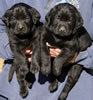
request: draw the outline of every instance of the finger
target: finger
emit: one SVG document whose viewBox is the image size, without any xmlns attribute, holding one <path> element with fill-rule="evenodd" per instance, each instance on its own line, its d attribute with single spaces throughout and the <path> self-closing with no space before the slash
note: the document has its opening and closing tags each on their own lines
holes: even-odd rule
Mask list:
<svg viewBox="0 0 93 100">
<path fill-rule="evenodd" d="M 53 54 L 54 55 L 51 54 L 51 57 L 55 58 L 57 56 Z"/>
<path fill-rule="evenodd" d="M 32 51 L 28 49 L 29 50 L 25 50 L 25 53 L 28 54 Z"/>
<path fill-rule="evenodd" d="M 30 57 L 28 57 L 28 62 L 31 62 L 32 60 L 32 58 Z"/>
<path fill-rule="evenodd" d="M 57 49 L 59 50 L 54 49 L 50 49 L 50 55 L 55 57 L 59 55 L 61 51 L 62 50 Z"/>
<path fill-rule="evenodd" d="M 31 56 L 32 52 L 31 50 L 29 54 L 30 54 Z"/>
<path fill-rule="evenodd" d="M 32 51 L 30 50 L 26 50 L 25 53 L 27 55 L 31 55 L 32 53 Z"/>
<path fill-rule="evenodd" d="M 60 53 L 56 53 L 50 52 L 50 55 L 54 57 L 58 56 L 59 54 Z"/>
<path fill-rule="evenodd" d="M 47 42 L 46 41 L 46 45 L 50 47 L 51 45 Z"/>
<path fill-rule="evenodd" d="M 57 53 L 61 53 L 61 50 L 57 48 L 56 49 L 52 48 L 50 48 L 50 51 L 54 53 L 54 52 Z"/>
<path fill-rule="evenodd" d="M 53 47 L 55 46 L 50 45 L 47 41 L 46 44 L 47 46 L 52 48 Z"/>
<path fill-rule="evenodd" d="M 54 54 L 50 54 L 51 57 L 55 58 L 57 56 Z"/>
<path fill-rule="evenodd" d="M 59 55 L 61 53 L 53 52 L 50 51 L 50 55 L 53 57 L 55 57 Z"/>
<path fill-rule="evenodd" d="M 56 47 L 55 52 L 60 53 L 61 53 L 61 49 L 57 48 Z"/>
</svg>

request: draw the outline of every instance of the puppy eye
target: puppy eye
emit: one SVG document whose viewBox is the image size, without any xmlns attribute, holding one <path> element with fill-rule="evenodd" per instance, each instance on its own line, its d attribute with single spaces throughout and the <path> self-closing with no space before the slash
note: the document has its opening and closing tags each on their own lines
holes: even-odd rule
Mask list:
<svg viewBox="0 0 93 100">
<path fill-rule="evenodd" d="M 28 22 L 30 21 L 30 18 L 26 18 L 25 21 Z"/>
</svg>

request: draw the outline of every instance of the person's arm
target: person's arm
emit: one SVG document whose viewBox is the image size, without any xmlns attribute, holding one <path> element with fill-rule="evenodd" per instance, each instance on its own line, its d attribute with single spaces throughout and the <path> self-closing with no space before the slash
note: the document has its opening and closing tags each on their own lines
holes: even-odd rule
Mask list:
<svg viewBox="0 0 93 100">
<path fill-rule="evenodd" d="M 79 65 L 80 64 L 84 66 L 84 67 L 89 69 L 93 69 L 93 65 L 92 67 L 93 63 L 93 42 L 92 45 L 86 50 L 82 52 L 80 52 L 76 59 L 76 63 L 77 61 Z M 55 57 L 59 55 L 61 51 L 59 48 L 53 47 L 55 48 L 51 47 L 52 46 L 48 43 L 45 44 L 50 47 L 50 55 L 53 57 Z"/>
<path fill-rule="evenodd" d="M 61 52 L 61 50 L 59 48 L 53 47 L 48 43 L 45 44 L 50 47 L 50 53 L 51 57 L 55 57 L 59 55 Z M 24 52 L 29 62 L 31 62 L 31 59 L 32 61 L 30 54 L 31 56 L 32 52 L 31 48 L 27 49 L 24 51 Z"/>
<path fill-rule="evenodd" d="M 2 17 L 5 12 L 8 8 L 9 5 L 8 4 L 9 1 L 4 0 L 0 0 L 0 71 L 2 71 L 2 66 L 6 64 L 3 63 L 8 59 L 12 59 L 13 57 L 13 55 L 9 46 L 8 36 L 7 35 L 5 25 L 2 20 Z"/>
<path fill-rule="evenodd" d="M 2 17 L 5 12 L 8 8 L 8 6 L 5 0 L 0 0 L 0 34 L 1 36 L 2 32 L 5 32 L 5 27 L 3 26 L 5 26 L 2 20 Z"/>
</svg>

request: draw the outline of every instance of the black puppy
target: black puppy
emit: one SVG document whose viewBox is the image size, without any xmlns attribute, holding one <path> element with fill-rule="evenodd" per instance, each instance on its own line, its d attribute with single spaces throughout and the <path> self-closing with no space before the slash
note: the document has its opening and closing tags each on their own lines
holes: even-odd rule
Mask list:
<svg viewBox="0 0 93 100">
<path fill-rule="evenodd" d="M 14 72 L 16 72 L 17 80 L 19 84 L 20 88 L 20 95 L 23 97 L 27 96 L 28 92 L 27 87 L 27 82 L 25 80 L 26 75 L 29 71 L 33 73 L 37 72 L 39 70 L 38 59 L 39 50 L 40 49 L 36 48 L 38 44 L 39 44 L 38 39 L 39 36 L 37 32 L 35 32 L 35 31 L 39 25 L 40 24 L 39 19 L 40 19 L 40 15 L 38 11 L 35 9 L 26 4 L 22 3 L 19 3 L 14 5 L 9 9 L 8 9 L 2 17 L 2 19 L 6 26 L 6 28 L 8 35 L 10 47 L 14 55 L 14 58 L 13 63 L 10 69 L 9 76 L 9 82 L 11 81 L 13 76 Z M 28 65 L 26 57 L 24 53 L 24 49 L 29 48 L 27 47 L 31 47 L 33 52 L 32 57 L 33 61 L 32 59 L 32 62 L 30 66 L 30 68 L 29 70 Z"/>
<path fill-rule="evenodd" d="M 41 62 L 42 60 L 41 67 L 41 72 L 46 75 L 48 75 L 52 70 L 53 75 L 56 77 L 58 77 L 61 73 L 65 63 L 66 63 L 69 58 L 74 56 L 78 54 L 79 52 L 87 49 L 91 44 L 91 39 L 88 33 L 84 27 L 83 26 L 83 20 L 80 14 L 77 9 L 73 6 L 67 3 L 63 3 L 65 4 L 61 4 L 57 5 L 49 11 L 49 12 L 46 16 L 46 22 L 44 26 L 45 26 L 45 30 L 44 28 L 41 37 Z M 83 67 L 81 65 L 75 64 L 76 65 L 72 65 L 70 70 L 69 72 L 69 76 L 67 81 L 66 86 L 65 86 L 63 91 L 59 97 L 59 100 L 66 100 L 68 93 L 75 84 L 79 77 L 81 72 L 82 72 Z M 46 46 L 46 42 L 47 42 L 51 45 L 55 47 L 59 48 L 63 51 L 55 58 L 54 59 L 52 65 L 51 62 L 51 58 L 50 56 L 48 47 Z M 56 87 L 57 89 L 58 82 L 57 78 L 53 83 L 51 83 L 49 87 L 50 91 L 53 91 Z"/>
</svg>

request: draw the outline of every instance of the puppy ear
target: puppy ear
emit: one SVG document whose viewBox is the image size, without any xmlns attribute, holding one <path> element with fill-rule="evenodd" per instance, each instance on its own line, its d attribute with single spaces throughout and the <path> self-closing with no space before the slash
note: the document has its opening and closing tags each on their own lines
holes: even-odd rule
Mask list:
<svg viewBox="0 0 93 100">
<path fill-rule="evenodd" d="M 92 42 L 91 37 L 90 37 L 88 32 L 87 31 L 84 27 L 82 27 L 78 30 L 79 36 L 79 43 L 80 49 L 81 51 L 86 50 L 91 44 L 92 46 Z"/>
<path fill-rule="evenodd" d="M 55 15 L 56 10 L 57 9 L 53 8 L 46 14 L 45 18 L 46 20 L 46 25 L 49 26 L 52 20 L 54 15 Z"/>
<path fill-rule="evenodd" d="M 39 12 L 34 8 L 29 8 L 31 9 L 28 9 L 32 17 L 33 23 L 36 24 L 38 24 L 36 23 L 40 20 L 40 16 L 41 17 Z"/>
<path fill-rule="evenodd" d="M 2 21 L 4 22 L 6 26 L 9 26 L 9 20 L 11 13 L 12 15 L 12 9 L 11 11 L 10 9 L 6 11 L 2 17 Z"/>
<path fill-rule="evenodd" d="M 83 26 L 83 19 L 79 11 L 78 12 L 76 8 L 75 15 L 76 21 L 74 30 L 74 34 L 77 30 L 78 29 L 82 26 Z"/>
</svg>

